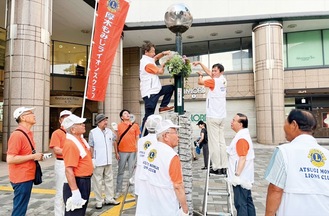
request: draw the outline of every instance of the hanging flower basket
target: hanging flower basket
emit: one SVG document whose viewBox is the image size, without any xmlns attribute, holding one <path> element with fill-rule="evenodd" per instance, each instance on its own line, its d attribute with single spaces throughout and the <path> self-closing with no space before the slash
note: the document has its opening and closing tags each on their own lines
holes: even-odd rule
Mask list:
<svg viewBox="0 0 329 216">
<path fill-rule="evenodd" d="M 178 54 L 175 54 L 170 57 L 170 58 L 165 64 L 165 68 L 168 70 L 172 77 L 175 75 L 181 75 L 185 78 L 187 79 L 191 73 L 192 71 L 190 61 L 186 56 L 182 56 Z"/>
</svg>

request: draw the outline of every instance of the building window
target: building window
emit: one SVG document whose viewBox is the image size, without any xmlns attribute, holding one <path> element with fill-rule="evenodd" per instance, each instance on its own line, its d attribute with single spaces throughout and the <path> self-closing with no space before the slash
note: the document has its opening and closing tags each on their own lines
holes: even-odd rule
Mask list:
<svg viewBox="0 0 329 216">
<path fill-rule="evenodd" d="M 323 66 L 323 53 L 322 44 L 321 31 L 309 31 L 305 32 L 288 33 L 286 40 L 287 45 L 286 50 L 287 48 L 287 64 L 286 64 L 288 68 L 293 67 L 306 67 L 319 66 Z"/>
<path fill-rule="evenodd" d="M 249 72 L 253 70 L 252 59 L 252 37 L 247 37 L 245 38 L 237 38 L 208 41 L 185 43 L 183 45 L 183 54 L 187 56 L 191 61 L 200 61 L 204 64 L 210 69 L 214 64 L 219 63 L 223 64 L 226 72 L 238 72 L 245 71 Z M 156 51 L 157 53 L 168 49 L 172 50 L 176 50 L 175 45 L 171 44 L 171 45 L 156 46 Z"/>
<path fill-rule="evenodd" d="M 323 32 L 323 36 L 324 52 L 324 59 L 325 65 L 329 65 L 329 30 L 324 30 Z"/>
<path fill-rule="evenodd" d="M 51 57 L 52 61 L 52 74 L 63 75 L 82 76 L 86 75 L 88 48 L 87 46 L 57 41 L 53 41 L 53 48 Z"/>
</svg>

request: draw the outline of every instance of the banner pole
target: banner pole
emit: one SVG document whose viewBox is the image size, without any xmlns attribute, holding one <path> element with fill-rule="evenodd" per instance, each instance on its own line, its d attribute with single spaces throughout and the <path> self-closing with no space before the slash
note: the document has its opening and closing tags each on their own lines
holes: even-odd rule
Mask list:
<svg viewBox="0 0 329 216">
<path fill-rule="evenodd" d="M 84 91 L 83 102 L 82 107 L 81 118 L 83 118 L 84 114 L 86 99 L 86 95 L 88 83 L 90 68 L 90 62 L 91 54 L 93 43 L 95 27 L 95 22 L 97 13 L 97 9 L 98 3 L 100 0 L 96 0 L 95 3 L 94 15 L 93 22 L 92 32 L 91 36 L 89 52 L 88 59 L 88 64 L 86 78 Z"/>
</svg>

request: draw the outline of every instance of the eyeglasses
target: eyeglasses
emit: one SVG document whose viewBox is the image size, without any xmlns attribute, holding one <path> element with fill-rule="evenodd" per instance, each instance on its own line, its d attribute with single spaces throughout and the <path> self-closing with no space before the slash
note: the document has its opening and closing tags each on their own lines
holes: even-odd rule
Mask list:
<svg viewBox="0 0 329 216">
<path fill-rule="evenodd" d="M 29 112 L 31 113 L 26 113 L 21 115 L 21 116 L 25 116 L 30 115 L 35 113 Z"/>
</svg>

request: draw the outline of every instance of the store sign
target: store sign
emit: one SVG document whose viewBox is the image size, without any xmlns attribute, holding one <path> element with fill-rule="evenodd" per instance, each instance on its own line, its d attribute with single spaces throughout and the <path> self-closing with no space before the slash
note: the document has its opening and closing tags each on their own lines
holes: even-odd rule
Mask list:
<svg viewBox="0 0 329 216">
<path fill-rule="evenodd" d="M 53 106 L 61 106 L 76 107 L 81 107 L 83 102 L 83 98 L 82 97 L 66 96 L 51 96 L 50 99 L 50 105 Z"/>
<path fill-rule="evenodd" d="M 184 95 L 191 95 L 191 99 L 192 97 L 193 99 L 197 98 L 197 95 L 200 94 L 206 94 L 206 89 L 203 87 L 197 87 L 193 88 L 185 88 L 184 91 Z"/>
<path fill-rule="evenodd" d="M 191 114 L 191 121 L 193 122 L 204 121 L 205 123 L 206 119 L 206 114 Z"/>
</svg>

